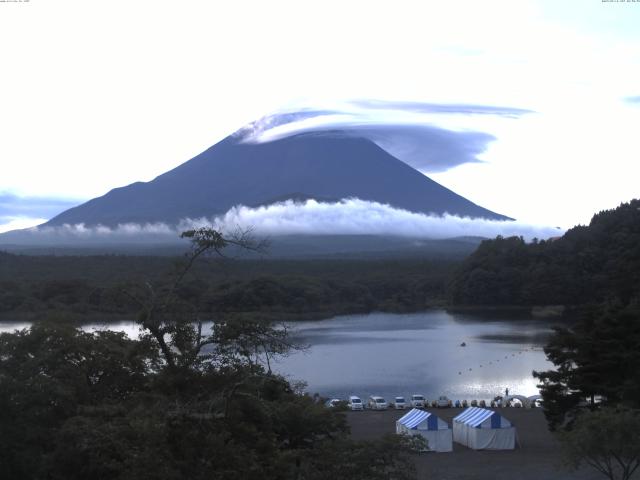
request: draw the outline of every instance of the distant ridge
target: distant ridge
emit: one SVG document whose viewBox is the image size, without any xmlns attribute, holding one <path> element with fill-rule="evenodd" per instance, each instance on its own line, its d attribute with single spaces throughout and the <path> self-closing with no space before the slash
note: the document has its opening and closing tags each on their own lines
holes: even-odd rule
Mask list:
<svg viewBox="0 0 640 480">
<path fill-rule="evenodd" d="M 344 198 L 358 198 L 420 213 L 440 215 L 447 213 L 454 215 L 499 220 L 512 219 L 479 206 L 437 183 L 393 156 L 371 141 L 338 131 L 300 134 L 265 143 L 243 143 L 241 136 L 231 135 L 192 159 L 146 183 L 140 182 L 112 190 L 104 195 L 61 213 L 44 225 L 49 226 L 72 224 L 115 226 L 126 223 L 164 223 L 175 225 L 185 218 L 208 218 L 226 213 L 230 208 L 239 205 L 254 207 L 291 199 L 298 201 L 310 199 L 321 201 L 337 201 Z"/>
</svg>

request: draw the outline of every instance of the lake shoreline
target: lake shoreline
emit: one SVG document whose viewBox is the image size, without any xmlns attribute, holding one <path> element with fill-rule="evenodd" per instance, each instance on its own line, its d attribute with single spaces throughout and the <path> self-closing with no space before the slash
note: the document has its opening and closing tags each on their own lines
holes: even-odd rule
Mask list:
<svg viewBox="0 0 640 480">
<path fill-rule="evenodd" d="M 442 310 L 450 313 L 459 314 L 512 316 L 513 315 L 528 319 L 556 319 L 561 321 L 570 319 L 568 314 L 569 310 L 566 306 L 551 305 L 545 306 L 489 305 L 451 305 L 436 303 L 417 308 L 361 310 L 357 309 L 339 309 L 328 311 L 289 312 L 253 311 L 229 312 L 214 313 L 201 311 L 199 315 L 203 318 L 219 316 L 236 316 L 241 319 L 259 319 L 276 322 L 321 321 L 330 319 L 338 316 L 365 315 L 380 313 L 399 314 L 410 314 Z M 58 310 L 51 313 L 43 311 L 33 312 L 17 311 L 0 313 L 0 323 L 50 321 L 63 321 L 79 325 L 86 323 L 112 323 L 135 318 L 139 312 L 116 313 L 104 312 L 78 312 Z"/>
</svg>

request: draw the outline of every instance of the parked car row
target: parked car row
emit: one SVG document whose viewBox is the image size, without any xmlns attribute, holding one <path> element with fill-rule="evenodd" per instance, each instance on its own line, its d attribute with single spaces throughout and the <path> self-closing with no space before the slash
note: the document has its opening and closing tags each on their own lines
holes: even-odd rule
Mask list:
<svg viewBox="0 0 640 480">
<path fill-rule="evenodd" d="M 343 404 L 350 410 L 362 410 L 366 409 L 377 410 L 385 410 L 391 407 L 397 410 L 403 410 L 409 408 L 416 408 L 420 409 L 428 407 L 435 408 L 444 408 L 453 407 L 457 408 L 478 407 L 486 408 L 487 407 L 495 408 L 505 406 L 522 407 L 520 400 L 513 400 L 503 405 L 502 400 L 495 400 L 488 402 L 484 400 L 477 401 L 457 400 L 454 402 L 445 396 L 441 396 L 437 399 L 430 402 L 422 395 L 415 394 L 410 397 L 408 401 L 402 396 L 395 396 L 392 402 L 387 402 L 384 397 L 374 395 L 370 397 L 366 403 L 356 396 L 350 396 L 346 401 L 335 398 L 330 399 L 325 402 L 325 406 L 329 408 L 333 408 Z M 541 407 L 541 402 L 539 399 L 532 403 L 532 407 Z"/>
<path fill-rule="evenodd" d="M 403 396 L 395 396 L 392 402 L 388 402 L 384 397 L 374 395 L 369 398 L 365 404 L 360 397 L 352 395 L 346 400 L 346 407 L 351 410 L 364 410 L 365 408 L 373 410 L 385 410 L 391 407 L 398 410 L 403 410 L 409 408 L 424 408 L 430 405 L 434 407 L 447 407 L 451 406 L 451 401 L 446 397 L 442 396 L 431 404 L 427 401 L 423 395 L 417 394 L 412 394 L 408 400 Z M 331 409 L 338 406 L 345 401 L 336 398 L 326 400 L 325 405 Z"/>
</svg>

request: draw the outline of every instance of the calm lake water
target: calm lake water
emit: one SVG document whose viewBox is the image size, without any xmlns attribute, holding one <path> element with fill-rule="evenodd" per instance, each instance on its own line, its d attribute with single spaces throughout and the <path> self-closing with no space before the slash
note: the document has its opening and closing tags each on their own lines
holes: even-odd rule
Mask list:
<svg viewBox="0 0 640 480">
<path fill-rule="evenodd" d="M 293 339 L 309 346 L 305 351 L 295 352 L 271 366 L 291 380 L 305 380 L 310 393 L 318 392 L 321 396 L 344 398 L 354 393 L 364 399 L 373 394 L 381 395 L 388 399 L 398 395 L 408 396 L 418 392 L 431 399 L 444 394 L 453 399 L 491 399 L 509 387 L 510 394 L 533 395 L 538 393 L 535 380 L 531 375 L 532 371 L 552 368 L 541 349 L 551 332 L 551 324 L 542 320 L 491 315 L 453 314 L 440 309 L 416 314 L 399 314 L 377 313 L 365 315 L 342 316 L 325 320 L 290 323 Z M 131 320 L 107 324 L 90 324 L 83 327 L 90 331 L 107 328 L 124 331 L 134 338 L 138 333 L 138 327 Z M 27 323 L 6 323 L 0 323 L 0 332 L 28 327 Z"/>
<path fill-rule="evenodd" d="M 399 395 L 424 394 L 429 400 L 445 394 L 452 399 L 492 399 L 509 387 L 510 394 L 533 395 L 539 393 L 531 371 L 548 369 L 553 366 L 547 361 L 542 348 L 551 333 L 551 324 L 537 319 L 496 318 L 485 315 L 453 314 L 439 310 L 413 314 L 396 314 L 380 313 L 365 315 L 343 316 L 321 321 L 300 322 L 293 325 L 295 339 L 309 345 L 307 352 L 297 352 L 279 361 L 276 369 L 293 380 L 299 379 L 307 382 L 309 393 L 317 392 L 326 397 L 344 398 L 351 394 L 365 398 L 376 393 L 389 399 Z"/>
</svg>

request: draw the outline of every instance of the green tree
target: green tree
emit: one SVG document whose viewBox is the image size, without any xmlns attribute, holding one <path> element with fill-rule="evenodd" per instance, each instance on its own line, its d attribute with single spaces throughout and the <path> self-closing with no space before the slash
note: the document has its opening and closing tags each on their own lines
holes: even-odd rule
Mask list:
<svg viewBox="0 0 640 480">
<path fill-rule="evenodd" d="M 244 250 L 263 251 L 265 244 L 252 238 L 249 231 L 239 231 L 228 237 L 211 228 L 202 228 L 183 232 L 181 237 L 191 240 L 191 248 L 185 255 L 184 259 L 176 264 L 174 273 L 170 277 L 169 281 L 155 282 L 148 280 L 142 285 L 129 286 L 121 291 L 138 305 L 140 309 L 138 320 L 146 339 L 156 344 L 168 369 L 175 373 L 203 365 L 211 358 L 207 355 L 201 355 L 203 349 L 216 342 L 215 336 L 203 332 L 203 323 L 198 307 L 180 294 L 184 282 L 195 263 L 200 257 L 213 253 L 221 256 L 224 249 L 233 246 Z"/>
<path fill-rule="evenodd" d="M 303 473 L 299 478 L 304 478 L 310 480 L 331 480 L 335 479 L 364 480 L 410 480 L 415 478 L 415 464 L 411 454 L 422 450 L 427 446 L 423 437 L 397 435 L 387 434 L 378 441 L 362 442 L 353 442 L 342 439 L 338 441 L 326 442 L 319 445 L 304 459 L 301 469 Z"/>
<path fill-rule="evenodd" d="M 640 352 L 637 347 L 640 341 L 640 312 L 634 307 L 618 308 L 620 307 L 600 308 L 588 308 L 582 318 L 573 328 L 558 329 L 545 349 L 548 359 L 556 366 L 556 370 L 533 373 L 541 382 L 540 387 L 545 406 L 545 414 L 552 429 L 568 425 L 585 404 L 594 409 L 596 397 L 600 398 L 603 404 L 612 405 L 622 405 L 632 408 L 640 408 Z"/>
<path fill-rule="evenodd" d="M 587 412 L 580 415 L 570 431 L 564 432 L 560 437 L 563 445 L 564 457 L 569 466 L 576 469 L 585 464 L 590 466 L 611 480 L 629 480 L 640 465 L 640 412 L 636 410 L 606 408 L 599 411 Z"/>
<path fill-rule="evenodd" d="M 110 331 L 87 333 L 60 322 L 58 318 L 55 322 L 34 324 L 30 329 L 0 336 L 0 468 L 1 478 L 39 478 L 45 465 L 39 460 L 47 456 L 55 444 L 56 433 L 66 420 L 78 414 L 80 408 L 102 404 L 118 404 L 126 401 L 137 393 L 145 390 L 148 375 L 153 369 L 157 359 L 154 349 L 144 342 L 131 341 L 123 334 Z"/>
</svg>

